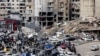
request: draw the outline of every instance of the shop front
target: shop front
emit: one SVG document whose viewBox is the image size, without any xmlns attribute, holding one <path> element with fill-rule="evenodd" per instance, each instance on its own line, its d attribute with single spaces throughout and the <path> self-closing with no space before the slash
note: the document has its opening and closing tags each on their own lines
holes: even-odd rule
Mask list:
<svg viewBox="0 0 100 56">
<path fill-rule="evenodd" d="M 19 30 L 20 26 L 20 21 L 11 19 L 5 19 L 5 28 L 8 30 L 15 31 Z"/>
</svg>

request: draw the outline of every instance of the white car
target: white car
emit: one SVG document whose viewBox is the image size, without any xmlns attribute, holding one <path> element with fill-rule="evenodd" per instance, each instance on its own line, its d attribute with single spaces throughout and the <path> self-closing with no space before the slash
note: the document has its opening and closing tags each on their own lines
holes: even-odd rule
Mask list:
<svg viewBox="0 0 100 56">
<path fill-rule="evenodd" d="M 93 45 L 89 48 L 93 51 L 99 50 L 99 46 L 97 45 Z"/>
<path fill-rule="evenodd" d="M 90 38 L 82 38 L 83 40 L 88 41 L 92 41 L 94 39 Z"/>
<path fill-rule="evenodd" d="M 57 42 L 58 40 L 59 39 L 55 36 L 51 36 L 53 37 L 49 38 L 49 41 L 52 42 Z"/>
<path fill-rule="evenodd" d="M 60 53 L 60 56 L 77 56 L 72 52 L 66 52 L 64 53 Z"/>
</svg>

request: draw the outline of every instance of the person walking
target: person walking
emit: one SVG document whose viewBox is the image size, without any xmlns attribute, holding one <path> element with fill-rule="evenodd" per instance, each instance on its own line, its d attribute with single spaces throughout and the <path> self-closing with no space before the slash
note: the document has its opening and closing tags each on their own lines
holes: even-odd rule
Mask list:
<svg viewBox="0 0 100 56">
<path fill-rule="evenodd" d="M 26 56 L 31 56 L 31 52 L 28 50 L 26 54 Z"/>
<path fill-rule="evenodd" d="M 26 56 L 26 53 L 24 52 L 19 56 Z"/>
<path fill-rule="evenodd" d="M 75 54 L 77 54 L 76 49 L 74 44 L 73 43 L 72 49 Z"/>
</svg>

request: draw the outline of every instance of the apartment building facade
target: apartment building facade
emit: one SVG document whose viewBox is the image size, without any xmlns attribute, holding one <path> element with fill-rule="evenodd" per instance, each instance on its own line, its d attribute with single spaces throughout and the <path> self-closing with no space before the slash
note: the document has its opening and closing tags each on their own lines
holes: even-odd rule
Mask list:
<svg viewBox="0 0 100 56">
<path fill-rule="evenodd" d="M 9 16 L 8 15 L 12 12 L 16 13 L 14 12 L 16 12 L 20 14 L 20 19 L 21 17 L 22 21 L 27 22 L 31 22 L 33 18 L 34 14 L 34 0 L 0 0 L 0 18 L 4 18 Z"/>
<path fill-rule="evenodd" d="M 95 11 L 95 0 L 80 0 L 80 17 L 94 17 Z"/>
<path fill-rule="evenodd" d="M 28 23 L 31 23 L 32 22 L 34 17 L 33 18 L 34 14 L 34 0 L 0 0 L 0 17 L 1 19 L 5 19 L 5 23 L 8 24 L 8 23 L 12 25 L 11 28 L 14 26 L 15 26 L 19 24 L 20 23 L 16 24 L 18 23 L 15 23 L 20 21 L 22 24 L 22 26 L 24 26 Z M 9 20 L 10 20 L 10 21 L 9 22 Z M 15 24 L 16 25 L 14 25 L 14 24 Z M 8 26 L 8 28 L 9 28 L 9 27 Z"/>
<path fill-rule="evenodd" d="M 39 11 L 39 16 L 38 14 L 39 18 L 39 21 L 41 26 L 47 26 L 45 27 L 50 26 L 51 26 L 56 22 L 57 23 L 62 22 L 66 20 L 69 20 L 69 0 L 40 0 L 37 2 L 40 2 L 40 7 L 39 5 L 40 10 Z"/>
<path fill-rule="evenodd" d="M 95 17 L 97 15 L 98 16 L 97 12 L 98 14 L 99 12 L 97 11 L 99 11 L 98 7 L 99 9 L 98 5 L 99 7 L 99 0 L 71 0 L 70 5 L 71 3 L 70 8 L 71 6 L 70 11 L 70 18 L 72 19 L 76 19 L 88 17 Z M 97 3 L 98 3 L 98 4 L 97 5 Z"/>
<path fill-rule="evenodd" d="M 79 18 L 80 16 L 80 0 L 70 0 L 70 15 L 69 16 L 71 20 L 74 20 Z"/>
<path fill-rule="evenodd" d="M 100 19 L 100 0 L 95 0 L 95 4 L 94 2 L 95 6 L 95 17 Z"/>
<path fill-rule="evenodd" d="M 40 4 L 39 9 L 37 14 L 39 17 L 39 19 L 40 25 L 45 26 L 52 25 L 56 22 L 62 22 L 66 20 L 69 20 L 67 21 L 71 20 L 80 19 L 88 17 L 93 17 L 100 18 L 99 13 L 100 15 L 100 8 L 99 10 L 100 6 L 99 2 L 100 2 L 99 0 L 38 0 L 39 4 Z"/>
</svg>

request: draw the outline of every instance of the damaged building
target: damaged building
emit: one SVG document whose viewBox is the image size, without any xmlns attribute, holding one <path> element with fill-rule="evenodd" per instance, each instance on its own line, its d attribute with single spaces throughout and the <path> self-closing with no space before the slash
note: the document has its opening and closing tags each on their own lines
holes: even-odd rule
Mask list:
<svg viewBox="0 0 100 56">
<path fill-rule="evenodd" d="M 46 26 L 46 27 L 51 25 L 51 26 L 56 22 L 57 23 L 67 21 L 76 20 L 74 19 L 79 19 L 87 17 L 95 17 L 97 15 L 98 16 L 98 14 L 95 13 L 95 12 L 97 8 L 98 7 L 94 7 L 96 6 L 96 1 L 98 0 L 38 0 L 38 3 L 36 3 L 41 5 L 36 5 L 37 8 L 38 6 L 38 11 L 37 15 L 38 13 L 38 18 L 41 26 Z"/>
<path fill-rule="evenodd" d="M 68 20 L 70 20 L 69 17 L 69 7 L 68 9 L 69 5 L 69 0 L 45 0 L 41 1 L 39 0 L 41 5 L 40 6 L 40 11 L 37 13 L 39 13 L 38 17 L 39 16 L 38 18 L 41 26 L 47 26 L 45 27 L 52 26 L 53 26 L 53 25 L 55 22 L 58 23 Z"/>
</svg>

